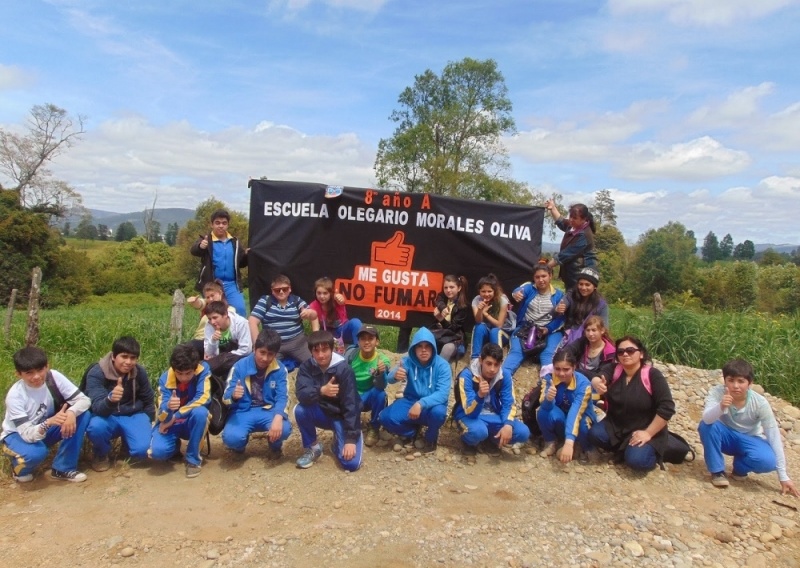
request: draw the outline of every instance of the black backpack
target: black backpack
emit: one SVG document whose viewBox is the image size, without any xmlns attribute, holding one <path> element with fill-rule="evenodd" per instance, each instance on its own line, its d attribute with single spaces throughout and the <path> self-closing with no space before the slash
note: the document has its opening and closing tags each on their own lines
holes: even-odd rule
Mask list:
<svg viewBox="0 0 800 568">
<path fill-rule="evenodd" d="M 660 457 L 660 466 L 662 470 L 664 469 L 663 462 L 675 464 L 680 464 L 685 461 L 694 462 L 696 454 L 692 446 L 681 436 L 668 430 L 668 440 L 667 445 L 663 453 Z"/>
<path fill-rule="evenodd" d="M 229 407 L 223 403 L 223 396 L 225 388 L 225 381 L 219 377 L 213 374 L 208 377 L 211 382 L 209 410 L 210 419 L 208 426 L 208 433 L 212 435 L 219 435 L 223 430 L 229 415 Z M 210 452 L 210 441 L 209 443 L 209 454 Z"/>
</svg>

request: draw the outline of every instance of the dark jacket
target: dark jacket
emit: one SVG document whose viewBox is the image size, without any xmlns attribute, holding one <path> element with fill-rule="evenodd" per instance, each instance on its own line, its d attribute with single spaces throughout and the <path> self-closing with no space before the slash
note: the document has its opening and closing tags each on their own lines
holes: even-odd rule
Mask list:
<svg viewBox="0 0 800 568">
<path fill-rule="evenodd" d="M 449 323 L 447 320 L 437 321 L 429 327 L 437 338 L 437 348 L 444 344 L 454 342 L 463 343 L 464 337 L 464 331 L 469 313 L 471 313 L 471 307 L 467 305 L 460 309 L 456 302 L 451 312 Z M 435 304 L 441 311 L 442 307 L 447 305 L 448 299 L 441 291 L 435 300 Z M 437 332 L 434 330 L 448 330 L 450 333 Z"/>
<path fill-rule="evenodd" d="M 323 372 L 313 357 L 302 363 L 298 369 L 296 383 L 296 395 L 299 403 L 308 406 L 318 404 L 324 413 L 332 419 L 343 421 L 345 437 L 345 443 L 357 443 L 361 434 L 361 399 L 356 390 L 355 375 L 346 360 L 339 354 L 333 352 L 331 363 L 327 370 Z M 336 397 L 328 397 L 321 394 L 320 390 L 334 375 L 337 379 L 339 391 Z"/>
<path fill-rule="evenodd" d="M 191 255 L 201 258 L 201 267 L 197 282 L 195 286 L 196 290 L 201 291 L 206 283 L 211 282 L 215 280 L 213 261 L 213 254 L 212 250 L 214 241 L 212 233 L 198 238 L 190 249 Z M 242 288 L 241 284 L 240 269 L 248 265 L 248 259 L 246 251 L 240 247 L 238 239 L 230 237 L 234 247 L 234 272 L 236 276 L 237 284 L 240 292 Z M 200 244 L 204 239 L 208 239 L 208 247 L 205 249 L 200 248 Z"/>
<path fill-rule="evenodd" d="M 560 279 L 564 282 L 566 291 L 575 286 L 578 273 L 585 267 L 597 267 L 597 261 L 593 233 L 589 225 L 577 232 L 571 232 L 568 219 L 562 216 L 555 224 L 565 233 L 560 246 L 560 251 L 553 257 L 560 266 L 559 273 Z"/>
<path fill-rule="evenodd" d="M 137 364 L 129 374 L 122 377 L 123 395 L 120 401 L 116 402 L 109 401 L 108 397 L 110 393 L 117 385 L 118 376 L 115 372 L 111 358 L 113 354 L 109 353 L 87 371 L 86 380 L 86 394 L 91 400 L 91 413 L 105 418 L 114 415 L 127 416 L 143 412 L 153 421 L 155 416 L 154 392 L 146 372 L 142 366 Z"/>
<path fill-rule="evenodd" d="M 641 367 L 627 385 L 624 374 L 614 382 L 613 379 L 615 364 L 610 364 L 603 367 L 597 376 L 603 377 L 608 389 L 604 397 L 607 404 L 607 416 L 602 422 L 605 426 L 612 445 L 619 451 L 623 451 L 627 446 L 634 431 L 646 429 L 657 415 L 667 421 L 675 414 L 675 406 L 668 383 L 660 371 L 652 366 L 649 372 L 652 395 L 648 393 L 641 380 Z M 650 443 L 659 455 L 663 455 L 668 441 L 668 430 L 666 426 L 651 439 Z"/>
</svg>

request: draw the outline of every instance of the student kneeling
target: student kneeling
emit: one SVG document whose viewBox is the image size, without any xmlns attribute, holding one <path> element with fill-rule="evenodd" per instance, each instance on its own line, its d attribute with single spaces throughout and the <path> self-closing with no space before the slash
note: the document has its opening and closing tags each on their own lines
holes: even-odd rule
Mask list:
<svg viewBox="0 0 800 568">
<path fill-rule="evenodd" d="M 170 361 L 170 369 L 163 373 L 159 380 L 159 411 L 153 431 L 149 455 L 153 460 L 168 460 L 179 450 L 179 439 L 188 440 L 186 452 L 186 462 L 185 469 L 187 478 L 197 477 L 201 471 L 200 445 L 206 432 L 209 418 L 208 406 L 210 402 L 210 371 L 206 362 L 200 362 L 196 349 L 190 344 L 180 344 L 174 348 Z"/>
<path fill-rule="evenodd" d="M 230 406 L 230 413 L 222 434 L 222 439 L 225 446 L 235 452 L 243 453 L 248 443 L 250 434 L 254 432 L 268 432 L 268 437 L 271 459 L 276 459 L 282 456 L 282 445 L 292 432 L 287 413 L 288 402 L 287 371 L 283 365 L 277 358 L 281 345 L 281 338 L 277 332 L 269 328 L 265 328 L 256 336 L 254 352 L 234 364 L 222 400 Z"/>
<path fill-rule="evenodd" d="M 333 452 L 345 470 L 352 471 L 359 469 L 362 461 L 363 441 L 360 425 L 360 398 L 357 393 L 353 371 L 342 356 L 333 352 L 334 338 L 329 331 L 315 331 L 310 334 L 308 341 L 311 357 L 300 365 L 297 376 L 296 393 L 299 402 L 294 409 L 295 421 L 300 432 L 305 453 L 296 462 L 299 468 L 309 468 L 322 454 L 322 446 L 318 443 L 316 427 L 334 431 Z"/>
<path fill-rule="evenodd" d="M 486 442 L 488 453 L 499 454 L 499 449 L 510 444 L 526 442 L 530 436 L 530 430 L 524 423 L 516 419 L 516 409 L 511 376 L 506 376 L 501 367 L 503 359 L 503 348 L 496 344 L 487 342 L 482 348 L 479 359 L 473 361 L 470 367 L 463 370 L 456 379 L 455 393 L 456 403 L 452 415 L 462 432 L 463 451 L 465 455 L 475 455 L 478 443 Z"/>
</svg>

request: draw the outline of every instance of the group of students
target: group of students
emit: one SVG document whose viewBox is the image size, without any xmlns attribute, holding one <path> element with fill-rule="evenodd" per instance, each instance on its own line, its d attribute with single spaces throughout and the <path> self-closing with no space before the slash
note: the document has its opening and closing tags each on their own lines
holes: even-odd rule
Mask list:
<svg viewBox="0 0 800 568">
<path fill-rule="evenodd" d="M 80 388 L 49 367 L 46 354 L 35 346 L 22 349 L 13 356 L 19 381 L 9 389 L 1 439 L 17 482 L 31 481 L 35 467 L 45 459 L 48 447 L 61 440 L 50 474 L 55 478 L 81 482 L 87 477 L 76 468 L 84 432 L 92 444 L 94 471 L 107 471 L 112 440 L 120 436 L 132 459 L 168 460 L 181 456 L 181 440 L 186 440 L 186 476 L 195 478 L 201 471 L 200 444 L 207 430 L 212 377 L 225 377 L 223 400 L 230 412 L 221 436 L 225 447 L 242 454 L 253 432 L 267 432 L 270 458 L 278 458 L 292 430 L 288 412 L 288 372 L 297 366 L 294 415 L 304 452 L 296 461 L 298 468 L 310 468 L 323 454 L 317 429 L 333 430 L 332 452 L 345 471 L 356 471 L 362 463 L 363 447 L 377 444 L 381 428 L 426 453 L 436 451 L 440 430 L 450 413 L 460 432 L 465 456 L 480 450 L 496 456 L 504 446 L 526 442 L 533 431 L 544 440 L 540 454 L 566 463 L 580 456 L 595 459 L 600 448 L 637 470 L 651 470 L 660 462 L 669 442 L 668 423 L 676 410 L 666 378 L 652 366 L 644 344 L 630 335 L 613 342 L 609 336 L 608 305 L 598 292 L 600 278 L 594 257 L 591 215 L 585 205 L 573 205 L 566 220 L 550 200 L 546 206 L 565 235 L 559 254 L 534 266 L 532 279 L 512 291 L 515 309 L 493 274 L 479 280 L 474 301 L 467 303 L 468 283 L 463 276 L 447 275 L 433 310 L 431 324 L 414 333 L 407 353 L 394 368 L 379 350 L 379 329 L 348 318 L 344 300 L 327 277 L 315 281 L 315 299 L 310 305 L 293 293 L 288 276 L 273 277 L 270 293 L 260 298 L 246 320 L 238 305 L 238 270 L 248 255 L 227 232 L 227 212 L 214 212 L 211 233 L 200 238 L 191 250 L 204 260 L 200 278 L 204 296 L 188 299 L 203 315 L 193 342 L 174 347 L 169 368 L 159 379 L 157 398 L 144 369 L 138 364 L 139 344 L 130 336 L 115 340 L 110 353 L 88 369 Z M 800 496 L 788 475 L 777 423 L 766 399 L 752 390 L 753 370 L 747 362 L 736 359 L 723 366 L 724 384 L 709 391 L 699 431 L 713 485 L 728 486 L 723 454 L 734 455 L 732 478 L 739 479 L 752 472 L 778 471 L 782 492 Z M 537 357 L 540 369 L 533 421 L 521 421 L 514 395 L 513 376 L 527 357 Z M 471 308 L 474 320 L 469 364 L 454 377 L 449 364 L 467 352 L 465 326 Z M 403 382 L 402 397 L 389 404 L 385 385 Z M 552 284 L 553 266 L 558 264 L 566 293 Z M 361 431 L 361 412 L 370 412 L 366 434 Z M 455 402 L 449 414 L 448 399 L 452 388 Z"/>
</svg>

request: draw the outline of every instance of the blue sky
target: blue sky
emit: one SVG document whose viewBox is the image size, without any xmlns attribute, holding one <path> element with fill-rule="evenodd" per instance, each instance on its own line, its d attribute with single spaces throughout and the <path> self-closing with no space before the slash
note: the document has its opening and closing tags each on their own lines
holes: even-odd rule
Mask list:
<svg viewBox="0 0 800 568">
<path fill-rule="evenodd" d="M 190 207 L 213 194 L 241 211 L 247 211 L 249 176 L 359 186 L 374 186 L 374 159 L 378 141 L 394 132 L 389 117 L 402 90 L 428 68 L 438 73 L 450 60 L 494 58 L 506 80 L 518 133 L 506 139 L 515 178 L 544 193 L 561 192 L 567 202 L 590 202 L 595 191 L 608 188 L 616 202 L 619 227 L 629 241 L 671 220 L 681 221 L 701 239 L 709 230 L 758 243 L 800 243 L 800 78 L 794 58 L 800 51 L 800 0 L 536 0 L 516 1 L 318 0 L 226 1 L 140 0 L 130 3 L 84 0 L 27 0 L 0 4 L 0 126 L 10 131 L 20 128 L 33 104 L 52 103 L 88 117 L 87 131 L 80 143 L 58 159 L 51 169 L 81 192 L 86 207 L 122 212 L 144 209 L 157 196 L 157 207 Z"/>
</svg>

